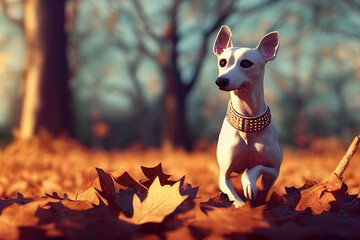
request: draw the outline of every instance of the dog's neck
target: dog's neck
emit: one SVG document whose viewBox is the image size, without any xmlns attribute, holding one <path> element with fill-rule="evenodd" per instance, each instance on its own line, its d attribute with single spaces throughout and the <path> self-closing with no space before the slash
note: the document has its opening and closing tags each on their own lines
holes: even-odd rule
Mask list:
<svg viewBox="0 0 360 240">
<path fill-rule="evenodd" d="M 261 115 L 266 109 L 266 105 L 264 99 L 264 95 L 263 78 L 257 80 L 257 82 L 252 85 L 248 86 L 248 88 L 244 89 L 235 90 L 230 92 L 230 96 L 232 101 L 233 107 L 238 113 L 245 117 L 253 117 Z"/>
</svg>

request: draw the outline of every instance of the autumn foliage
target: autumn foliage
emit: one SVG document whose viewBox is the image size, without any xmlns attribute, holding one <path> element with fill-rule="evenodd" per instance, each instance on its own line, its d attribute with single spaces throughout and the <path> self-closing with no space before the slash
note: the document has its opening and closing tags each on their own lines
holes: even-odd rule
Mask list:
<svg viewBox="0 0 360 240">
<path fill-rule="evenodd" d="M 139 239 L 143 238 L 166 239 L 323 239 L 360 239 L 359 223 L 360 210 L 359 183 L 355 169 L 359 166 L 355 160 L 344 176 L 335 175 L 328 178 L 344 151 L 341 147 L 335 152 L 324 152 L 318 147 L 309 152 L 285 149 L 284 164 L 279 178 L 267 202 L 261 189 L 253 207 L 248 201 L 241 209 L 235 209 L 225 194 L 220 194 L 217 184 L 218 170 L 213 148 L 203 151 L 189 152 L 134 148 L 124 151 L 115 151 L 107 152 L 88 149 L 66 138 L 54 138 L 44 133 L 29 141 L 15 141 L 0 152 L 0 239 Z M 241 194 L 240 184 L 236 184 L 238 177 L 233 177 L 236 189 Z M 324 167 L 319 169 L 318 164 Z"/>
</svg>

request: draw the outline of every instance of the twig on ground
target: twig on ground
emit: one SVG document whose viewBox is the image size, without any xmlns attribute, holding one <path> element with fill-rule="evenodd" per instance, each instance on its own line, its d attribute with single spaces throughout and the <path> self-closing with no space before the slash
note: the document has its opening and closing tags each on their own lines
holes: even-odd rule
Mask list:
<svg viewBox="0 0 360 240">
<path fill-rule="evenodd" d="M 344 173 L 350 162 L 350 161 L 356 152 L 359 146 L 360 142 L 360 134 L 356 136 L 350 145 L 346 153 L 339 163 L 337 167 L 333 173 L 326 182 L 330 182 L 335 177 L 342 178 L 342 176 Z"/>
</svg>

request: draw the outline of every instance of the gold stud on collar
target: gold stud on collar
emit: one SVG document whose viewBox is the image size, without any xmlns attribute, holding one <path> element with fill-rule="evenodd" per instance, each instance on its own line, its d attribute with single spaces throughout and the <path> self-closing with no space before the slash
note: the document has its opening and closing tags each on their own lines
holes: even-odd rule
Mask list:
<svg viewBox="0 0 360 240">
<path fill-rule="evenodd" d="M 245 132 L 253 132 L 260 131 L 267 127 L 270 124 L 271 120 L 271 114 L 270 109 L 267 105 L 267 108 L 265 112 L 261 115 L 257 117 L 244 117 L 241 115 L 233 108 L 231 100 L 230 99 L 228 106 L 226 116 L 227 121 L 229 122 L 231 126 L 240 131 Z"/>
</svg>

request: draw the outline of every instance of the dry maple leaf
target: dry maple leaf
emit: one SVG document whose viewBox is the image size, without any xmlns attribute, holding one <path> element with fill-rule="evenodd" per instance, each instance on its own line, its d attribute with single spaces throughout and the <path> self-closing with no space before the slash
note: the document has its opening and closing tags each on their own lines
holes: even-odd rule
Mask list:
<svg viewBox="0 0 360 240">
<path fill-rule="evenodd" d="M 134 211 L 132 218 L 127 218 L 122 215 L 119 216 L 119 218 L 128 222 L 140 225 L 146 223 L 150 222 L 159 223 L 163 221 L 165 217 L 173 212 L 188 196 L 181 196 L 179 189 L 180 185 L 180 181 L 177 182 L 172 186 L 167 185 L 161 186 L 159 177 L 156 177 L 152 184 L 149 188 L 148 194 L 145 200 L 141 202 L 138 196 L 134 195 L 133 201 L 133 205 Z"/>
<path fill-rule="evenodd" d="M 141 194 L 145 193 L 147 190 L 145 187 L 140 184 L 135 180 L 131 177 L 129 173 L 125 171 L 123 174 L 118 177 L 114 177 L 115 182 L 127 188 L 133 188 L 135 189 Z"/>
<path fill-rule="evenodd" d="M 96 169 L 97 173 L 98 173 L 101 190 L 95 188 L 100 195 L 108 201 L 108 204 L 109 206 L 113 204 L 115 200 L 115 198 L 113 195 L 113 194 L 115 191 L 115 187 L 113 179 L 111 175 L 106 173 L 103 169 L 97 168 Z"/>
<path fill-rule="evenodd" d="M 28 202 L 24 203 L 17 201 L 13 203 L 9 206 L 5 208 L 2 212 L 0 216 L 0 239 L 20 239 L 20 227 L 28 226 L 32 226 L 36 225 L 39 221 L 36 215 L 38 209 L 48 203 L 48 199 L 39 199 L 38 201 Z"/>
<path fill-rule="evenodd" d="M 106 204 L 115 211 L 120 211 L 127 217 L 133 216 L 134 212 L 133 203 L 137 201 L 143 202 L 149 193 L 150 190 L 142 184 L 133 179 L 128 172 L 121 171 L 121 176 L 118 170 L 115 175 L 107 173 L 101 169 L 97 168 L 98 178 L 92 183 L 91 187 L 77 196 L 76 200 L 86 200 L 91 202 L 96 205 L 102 204 Z M 153 190 L 150 192 L 155 193 L 156 187 L 153 183 L 157 177 L 160 186 L 163 190 L 168 188 L 164 186 L 165 184 L 169 188 L 177 182 L 178 193 L 189 201 L 185 203 L 185 202 L 174 211 L 175 209 L 171 212 L 175 215 L 179 213 L 188 211 L 192 207 L 191 203 L 196 196 L 199 187 L 192 187 L 191 184 L 185 183 L 185 176 L 178 181 L 168 180 L 171 176 L 163 173 L 161 164 L 159 164 L 154 168 L 141 167 L 144 173 L 149 179 L 145 183 L 151 185 Z M 150 194 L 150 199 L 155 197 Z M 139 199 L 134 200 L 134 196 Z"/>
<path fill-rule="evenodd" d="M 96 187 L 94 187 L 94 181 L 89 188 L 84 191 L 77 194 L 74 200 L 85 200 L 90 202 L 94 204 L 95 205 L 99 205 L 105 202 L 106 200 L 99 195 Z M 98 180 L 97 178 L 96 180 Z"/>
<path fill-rule="evenodd" d="M 344 196 L 347 192 L 347 188 L 346 184 L 342 180 L 342 176 L 350 162 L 351 159 L 355 153 L 360 143 L 360 134 L 354 138 L 354 139 L 344 156 L 335 170 L 326 183 L 322 184 L 315 184 L 311 187 L 307 189 L 301 190 L 301 198 L 295 209 L 300 212 L 309 207 L 314 215 L 319 215 L 324 211 L 328 211 L 332 208 L 331 203 L 336 201 L 336 195 Z"/>
<path fill-rule="evenodd" d="M 200 203 L 200 210 L 206 214 L 210 211 L 213 210 L 214 207 L 219 208 L 227 208 L 231 207 L 233 202 L 229 200 L 229 199 L 226 194 L 225 194 L 221 192 L 220 194 L 214 197 L 209 199 L 208 201 Z"/>
<path fill-rule="evenodd" d="M 320 214 L 324 211 L 329 211 L 331 207 L 329 203 L 336 200 L 332 193 L 328 192 L 327 191 L 326 186 L 323 184 L 317 185 L 317 184 L 312 187 L 308 189 L 301 191 L 301 198 L 298 204 L 295 209 L 295 210 L 300 211 L 302 211 L 309 207 L 314 215 L 316 215 Z"/>
<path fill-rule="evenodd" d="M 125 187 L 117 183 L 115 179 L 120 178 L 124 175 L 129 174 L 120 170 L 115 171 L 110 173 L 111 174 L 106 173 L 103 169 L 96 168 L 97 174 L 98 172 L 98 177 L 92 182 L 89 188 L 79 193 L 77 193 L 74 200 L 86 200 L 91 202 L 96 205 L 103 204 L 114 206 L 114 202 L 115 200 L 114 196 L 113 196 L 115 192 L 119 191 Z M 119 177 L 117 176 L 121 173 L 124 173 Z"/>
<path fill-rule="evenodd" d="M 149 180 L 142 182 L 142 186 L 143 185 L 148 188 L 149 188 L 155 179 L 156 178 L 158 177 L 161 184 L 162 185 L 172 185 L 176 183 L 178 181 L 167 180 L 172 176 L 167 174 L 166 174 L 163 172 L 161 163 L 158 164 L 158 165 L 152 168 L 141 166 L 141 168 L 144 174 Z"/>
</svg>

